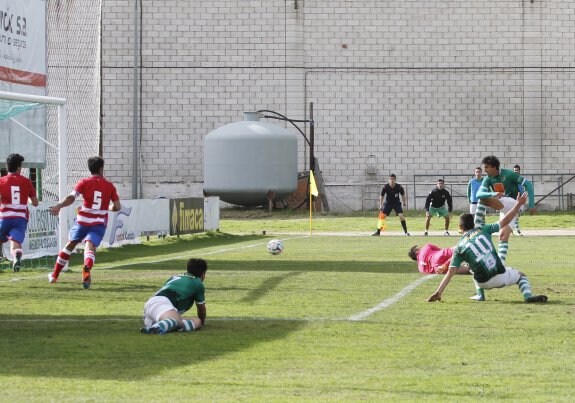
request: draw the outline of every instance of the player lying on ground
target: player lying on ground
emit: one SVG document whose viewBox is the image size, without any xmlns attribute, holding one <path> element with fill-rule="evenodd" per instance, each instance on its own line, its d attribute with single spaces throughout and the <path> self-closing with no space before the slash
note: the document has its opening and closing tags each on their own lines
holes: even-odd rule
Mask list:
<svg viewBox="0 0 575 403">
<path fill-rule="evenodd" d="M 187 272 L 179 275 L 172 276 L 157 293 L 144 304 L 144 327 L 139 330 L 146 334 L 162 334 L 173 331 L 191 331 L 198 330 L 204 325 L 206 317 L 205 292 L 204 283 L 208 264 L 202 259 L 189 259 L 187 263 Z M 195 301 L 198 318 L 185 318 L 180 315 L 191 308 Z"/>
<path fill-rule="evenodd" d="M 417 245 L 413 246 L 408 253 L 408 256 L 418 264 L 418 270 L 423 274 L 445 274 L 448 270 L 449 263 L 453 255 L 453 248 L 441 248 L 433 244 L 429 243 L 421 247 Z M 457 274 L 469 274 L 468 267 L 465 265 L 457 270 Z"/>
<path fill-rule="evenodd" d="M 443 292 L 464 260 L 468 263 L 473 274 L 474 281 L 478 289 L 492 289 L 516 284 L 517 283 L 526 303 L 539 302 L 547 302 L 547 295 L 532 295 L 531 287 L 525 274 L 513 268 L 505 267 L 495 250 L 491 235 L 509 224 L 521 207 L 527 200 L 527 192 L 518 197 L 514 206 L 499 222 L 474 229 L 474 216 L 468 213 L 460 215 L 459 228 L 464 234 L 454 249 L 454 254 L 448 271 L 435 293 L 428 298 L 428 302 L 440 301 Z"/>
</svg>

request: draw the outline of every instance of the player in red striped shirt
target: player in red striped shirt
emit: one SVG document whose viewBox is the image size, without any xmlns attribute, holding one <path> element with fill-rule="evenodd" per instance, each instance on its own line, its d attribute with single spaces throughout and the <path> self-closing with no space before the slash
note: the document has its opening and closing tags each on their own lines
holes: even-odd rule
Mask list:
<svg viewBox="0 0 575 403">
<path fill-rule="evenodd" d="M 29 214 L 27 204 L 29 198 L 33 206 L 38 206 L 38 200 L 35 189 L 31 181 L 20 174 L 24 157 L 18 154 L 10 154 L 6 159 L 8 175 L 0 178 L 0 254 L 3 243 L 10 240 L 10 248 L 13 259 L 13 271 L 17 273 L 20 269 L 22 254 L 22 244 L 25 238 Z"/>
<path fill-rule="evenodd" d="M 61 209 L 72 204 L 79 195 L 83 196 L 83 202 L 78 211 L 75 224 L 70 231 L 68 244 L 59 252 L 53 272 L 49 274 L 49 283 L 55 283 L 61 271 L 68 263 L 71 254 L 78 243 L 85 241 L 83 274 L 82 281 L 85 290 L 91 286 L 91 277 L 90 273 L 95 261 L 95 255 L 96 249 L 100 244 L 105 232 L 108 218 L 108 210 L 118 211 L 122 208 L 115 186 L 103 177 L 104 159 L 97 156 L 88 158 L 88 167 L 92 175 L 79 181 L 70 195 L 58 204 L 50 208 L 52 215 L 58 215 Z"/>
</svg>

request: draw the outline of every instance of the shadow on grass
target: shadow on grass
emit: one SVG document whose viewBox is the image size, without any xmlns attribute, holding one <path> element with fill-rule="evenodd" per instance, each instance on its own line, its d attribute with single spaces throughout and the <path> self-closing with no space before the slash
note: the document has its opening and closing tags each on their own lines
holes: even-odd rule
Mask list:
<svg viewBox="0 0 575 403">
<path fill-rule="evenodd" d="M 191 373 L 201 373 L 202 363 L 215 360 L 224 355 L 251 348 L 256 345 L 284 338 L 305 325 L 305 321 L 291 321 L 271 320 L 267 321 L 233 320 L 221 320 L 210 322 L 201 331 L 189 333 L 176 332 L 165 335 L 145 335 L 138 333 L 142 318 L 136 317 L 114 318 L 106 316 L 40 316 L 0 315 L 0 326 L 3 330 L 0 346 L 3 364 L 0 368 L 2 375 L 8 376 L 98 379 L 132 381 L 156 375 L 170 368 L 189 366 Z"/>
<path fill-rule="evenodd" d="M 251 290 L 245 297 L 240 300 L 240 302 L 253 302 L 263 297 L 276 289 L 285 279 L 294 277 L 303 274 L 302 272 L 289 272 L 284 274 L 270 277 L 262 282 L 258 287 Z"/>
<path fill-rule="evenodd" d="M 177 253 L 184 253 L 188 254 L 195 249 L 201 249 L 213 247 L 222 247 L 244 242 L 267 239 L 266 237 L 254 235 L 235 235 L 217 232 L 208 232 L 194 235 L 188 235 L 180 237 L 170 237 L 160 240 L 156 240 L 136 245 L 127 245 L 117 248 L 99 249 L 97 253 L 97 263 L 100 265 L 105 265 L 109 263 L 120 263 L 124 260 L 130 260 L 142 256 L 155 256 L 158 260 L 165 256 Z M 71 260 L 71 264 L 79 265 L 83 258 L 82 254 L 74 254 Z"/>
<path fill-rule="evenodd" d="M 328 260 L 322 261 L 307 261 L 303 260 L 297 261 L 281 261 L 277 260 L 273 261 L 263 260 L 244 260 L 240 261 L 210 261 L 210 270 L 229 271 L 246 271 L 313 272 L 330 272 L 353 273 L 419 273 L 414 261 L 333 261 Z"/>
<path fill-rule="evenodd" d="M 210 260 L 207 256 L 209 265 L 208 273 L 216 271 L 241 272 L 258 271 L 285 272 L 321 272 L 374 273 L 419 273 L 413 261 L 359 261 L 355 262 L 345 261 L 311 261 L 299 260 L 301 261 L 285 260 L 281 261 L 277 260 L 228 260 L 224 261 L 214 260 Z M 175 259 L 168 262 L 150 262 L 143 264 L 136 264 L 124 265 L 118 268 L 111 268 L 105 270 L 132 270 L 142 272 L 164 270 L 172 272 L 174 274 L 185 271 L 185 261 L 188 259 Z"/>
</svg>

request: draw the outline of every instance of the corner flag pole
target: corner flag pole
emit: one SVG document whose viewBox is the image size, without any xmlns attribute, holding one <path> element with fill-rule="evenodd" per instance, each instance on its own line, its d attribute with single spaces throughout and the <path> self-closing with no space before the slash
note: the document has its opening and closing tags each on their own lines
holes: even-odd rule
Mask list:
<svg viewBox="0 0 575 403">
<path fill-rule="evenodd" d="M 309 187 L 310 191 L 309 195 L 310 217 L 310 237 L 312 234 L 312 215 L 313 197 L 311 196 L 318 196 L 319 194 L 315 180 L 313 172 L 313 170 L 310 170 L 309 183 Z"/>
</svg>

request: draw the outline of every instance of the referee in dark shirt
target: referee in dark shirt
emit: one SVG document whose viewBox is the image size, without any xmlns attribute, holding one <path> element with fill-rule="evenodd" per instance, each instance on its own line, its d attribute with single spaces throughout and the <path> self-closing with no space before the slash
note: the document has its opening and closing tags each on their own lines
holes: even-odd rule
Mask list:
<svg viewBox="0 0 575 403">
<path fill-rule="evenodd" d="M 448 233 L 451 214 L 453 208 L 451 195 L 444 187 L 444 180 L 439 177 L 436 188 L 431 191 L 427 197 L 425 205 L 426 216 L 425 231 L 424 235 L 427 236 L 432 216 L 445 217 L 445 236 L 450 236 L 449 231 Z M 447 201 L 448 209 L 444 206 Z"/>
<path fill-rule="evenodd" d="M 396 175 L 392 173 L 389 177 L 389 183 L 383 186 L 380 196 L 379 204 L 380 208 L 378 219 L 378 227 L 373 236 L 379 236 L 381 232 L 386 229 L 385 218 L 390 215 L 392 211 L 395 211 L 400 220 L 405 236 L 411 236 L 407 230 L 406 220 L 403 214 L 402 203 L 407 209 L 407 195 L 402 185 L 396 183 Z"/>
</svg>

